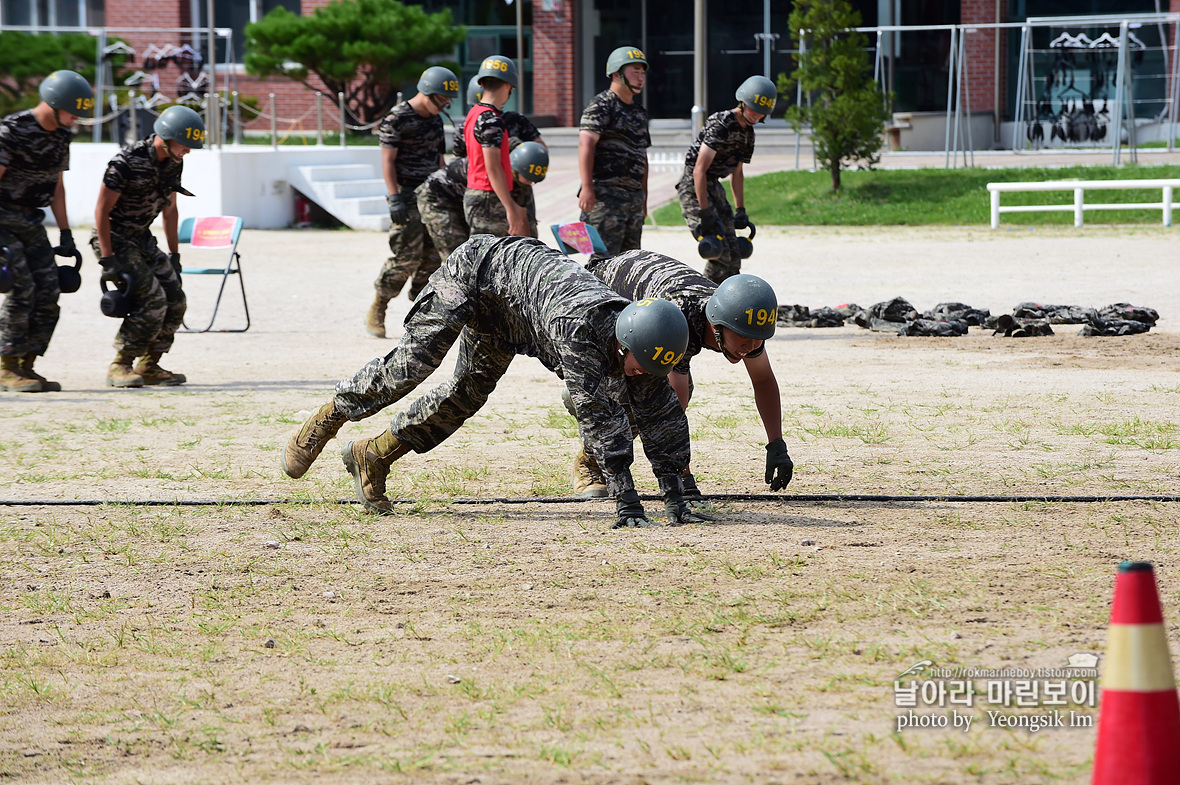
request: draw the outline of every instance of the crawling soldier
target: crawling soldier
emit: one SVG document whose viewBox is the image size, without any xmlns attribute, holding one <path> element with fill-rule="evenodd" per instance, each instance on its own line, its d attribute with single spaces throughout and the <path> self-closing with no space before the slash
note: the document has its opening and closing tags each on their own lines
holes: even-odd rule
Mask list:
<svg viewBox="0 0 1180 785">
<path fill-rule="evenodd" d="M 668 301 L 652 299 L 629 303 L 576 263 L 534 238 L 475 236 L 450 255 L 407 314 L 402 340 L 392 352 L 367 364 L 351 378 L 338 382 L 335 395 L 311 416 L 289 442 L 280 461 L 285 474 L 301 478 L 345 421 L 368 418 L 407 395 L 438 368 L 453 343 L 460 343 L 454 376 L 419 398 L 376 437 L 349 442 L 342 447 L 343 462 L 353 478 L 359 501 L 372 512 L 392 510 L 384 489 L 391 464 L 410 452 L 425 453 L 442 443 L 483 406 L 517 353 L 534 356 L 563 379 L 577 408 L 579 428 L 616 501 L 617 519 L 613 527 L 650 526 L 629 471 L 633 457 L 629 407 L 662 492 L 668 517 L 673 523 L 702 521 L 684 503 L 681 478 L 689 462 L 688 422 L 665 375 L 680 361 L 688 342 L 688 328 L 681 311 Z"/>
</svg>

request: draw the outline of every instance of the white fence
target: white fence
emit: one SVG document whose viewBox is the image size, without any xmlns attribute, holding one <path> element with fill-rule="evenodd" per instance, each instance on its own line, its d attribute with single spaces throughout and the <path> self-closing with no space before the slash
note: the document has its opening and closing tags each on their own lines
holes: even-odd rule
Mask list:
<svg viewBox="0 0 1180 785">
<path fill-rule="evenodd" d="M 1074 211 L 1074 227 L 1083 227 L 1084 210 L 1151 209 L 1162 210 L 1162 222 L 1165 227 L 1171 226 L 1174 190 L 1180 187 L 1180 179 L 1144 179 L 1140 180 L 1046 181 L 1042 182 L 1000 182 L 987 184 L 991 202 L 991 227 L 995 229 L 999 227 L 1000 214 L 1004 212 L 1023 212 Z M 1162 197 L 1160 202 L 1089 204 L 1084 203 L 1085 190 L 1118 190 L 1122 189 L 1161 189 Z M 1000 205 L 1000 193 L 1005 192 L 1026 192 L 1030 191 L 1072 191 L 1074 195 L 1074 205 L 1012 205 L 1005 207 Z"/>
</svg>

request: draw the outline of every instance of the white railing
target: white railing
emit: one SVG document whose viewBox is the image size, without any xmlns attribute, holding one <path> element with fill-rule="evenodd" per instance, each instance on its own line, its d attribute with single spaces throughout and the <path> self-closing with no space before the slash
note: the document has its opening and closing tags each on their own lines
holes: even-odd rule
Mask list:
<svg viewBox="0 0 1180 785">
<path fill-rule="evenodd" d="M 987 184 L 991 203 L 991 228 L 998 228 L 1000 214 L 1006 212 L 1074 211 L 1074 227 L 1083 227 L 1084 210 L 1153 209 L 1162 210 L 1162 222 L 1165 227 L 1172 225 L 1173 197 L 1175 189 L 1180 188 L 1180 179 L 1151 179 L 1129 180 L 1080 180 L 1029 182 L 999 182 Z M 1084 199 L 1085 190 L 1118 190 L 1122 189 L 1160 189 L 1162 193 L 1161 201 L 1144 203 L 1085 204 Z M 1074 191 L 1074 205 L 1020 205 L 1000 206 L 1000 196 L 1001 192 L 1025 192 L 1030 191 Z"/>
</svg>

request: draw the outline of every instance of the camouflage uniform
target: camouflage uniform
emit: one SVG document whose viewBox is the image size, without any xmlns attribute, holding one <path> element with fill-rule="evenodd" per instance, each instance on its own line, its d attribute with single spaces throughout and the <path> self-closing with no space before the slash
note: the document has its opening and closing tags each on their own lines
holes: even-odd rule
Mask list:
<svg viewBox="0 0 1180 785">
<path fill-rule="evenodd" d="M 706 305 L 718 285 L 679 260 L 653 251 L 637 250 L 624 252 L 618 256 L 591 261 L 586 268 L 617 293 L 630 300 L 653 298 L 667 299 L 676 304 L 685 316 L 689 329 L 688 347 L 679 363 L 673 368 L 674 372 L 690 376 L 689 384 L 691 389 L 690 361 L 705 347 L 703 336 L 712 333 L 713 327 L 706 318 Z M 753 359 L 765 351 L 765 344 L 745 356 Z"/>
<path fill-rule="evenodd" d="M 131 312 L 124 318 L 113 345 L 122 354 L 134 357 L 167 352 L 172 346 L 176 332 L 182 324 L 187 305 L 181 282 L 180 271 L 169 262 L 168 255 L 160 249 L 149 226 L 170 203 L 175 192 L 191 196 L 181 185 L 183 163 L 167 159 L 159 161 L 155 152 L 154 134 L 117 153 L 109 162 L 102 182 L 108 189 L 121 195 L 110 212 L 110 231 L 117 272 L 130 274 L 134 280 Z M 102 256 L 96 232 L 91 235 L 90 244 L 97 258 Z"/>
<path fill-rule="evenodd" d="M 533 123 L 523 114 L 513 111 L 505 111 L 500 115 L 510 140 L 510 148 L 514 148 L 519 143 L 529 141 L 538 141 L 541 137 L 541 133 Z M 461 128 L 454 138 L 452 149 L 454 156 L 464 159 L 467 155 L 466 144 Z"/>
<path fill-rule="evenodd" d="M 608 257 L 626 250 L 640 249 L 646 199 L 644 176 L 648 166 L 646 148 L 651 146 L 648 113 L 637 100 L 627 105 L 609 89 L 594 97 L 583 112 L 579 128 L 599 134 L 594 160 L 593 181 L 596 203 L 590 213 L 581 212 L 579 219 L 596 227 L 605 245 Z"/>
<path fill-rule="evenodd" d="M 374 285 L 377 290 L 391 299 L 398 295 L 408 279 L 414 277 L 410 292 L 411 298 L 420 290 L 430 273 L 418 275 L 420 268 L 437 269 L 440 262 L 439 255 L 423 225 L 414 190 L 439 168 L 439 161 L 445 149 L 445 135 L 441 116 L 421 117 L 408 102 L 404 101 L 392 109 L 379 126 L 380 147 L 397 149 L 395 168 L 399 190 L 409 211 L 409 220 L 403 224 L 391 224 L 389 238 L 391 256 L 386 260 Z"/>
<path fill-rule="evenodd" d="M 441 259 L 448 257 L 455 249 L 469 238 L 471 234 L 463 211 L 468 161 L 464 158 L 457 158 L 446 167 L 433 173 L 416 192 L 423 223 L 435 246 Z M 514 201 L 527 209 L 531 237 L 537 237 L 536 209 L 531 186 L 515 182 L 511 193 Z M 424 264 L 415 275 L 413 286 L 420 288 L 419 279 L 427 268 Z M 438 267 L 433 266 L 422 279 L 422 284 Z M 417 297 L 413 287 L 410 295 Z"/>
<path fill-rule="evenodd" d="M 448 257 L 406 316 L 403 338 L 392 352 L 367 364 L 355 376 L 336 385 L 335 406 L 353 421 L 371 416 L 408 394 L 438 368 L 453 343 L 460 342 L 454 377 L 415 400 L 408 410 L 395 416 L 389 428 L 396 439 L 421 454 L 440 444 L 482 407 L 517 354 L 533 356 L 565 380 L 578 413 L 578 424 L 587 448 L 604 468 L 608 485 L 615 495 L 634 488 L 630 467 L 634 456 L 626 409 L 631 408 L 655 475 L 675 484 L 689 462 L 689 436 L 686 418 L 667 379 L 648 375 L 626 376 L 615 346 L 614 323 L 628 303 L 576 263 L 533 238 L 475 236 Z"/>
<path fill-rule="evenodd" d="M 70 131 L 64 128 L 46 132 L 28 109 L 0 120 L 0 165 L 7 168 L 0 182 L 0 245 L 7 246 L 12 255 L 13 290 L 6 295 L 0 315 L 0 355 L 8 356 L 45 353 L 59 317 L 59 283 L 54 255 L 42 223 L 44 215 L 41 209 L 51 204 L 61 172 L 69 168 Z"/>
<path fill-rule="evenodd" d="M 508 236 L 510 232 L 509 222 L 503 205 L 494 191 L 467 187 L 463 201 L 464 214 L 470 228 L 471 236 L 479 234 L 490 234 L 496 236 Z M 494 148 L 499 150 L 506 141 L 505 136 L 507 129 L 500 111 L 484 111 L 476 117 L 473 132 L 475 140 L 479 142 L 481 148 Z M 511 173 L 508 173 L 508 181 L 511 188 Z M 483 155 L 482 149 L 477 153 Z"/>
<path fill-rule="evenodd" d="M 694 186 L 693 172 L 702 143 L 714 150 L 716 155 L 706 172 L 706 192 L 710 205 L 717 208 L 724 249 L 720 258 L 706 262 L 705 276 L 718 283 L 740 272 L 741 262 L 734 225 L 734 213 L 720 180 L 731 175 L 739 163 L 745 164 L 751 161 L 754 148 L 754 131 L 752 127 L 743 127 L 732 109 L 711 114 L 686 155 L 685 170 L 677 186 L 677 191 L 684 219 L 695 237 L 699 237 L 700 209 Z"/>
</svg>

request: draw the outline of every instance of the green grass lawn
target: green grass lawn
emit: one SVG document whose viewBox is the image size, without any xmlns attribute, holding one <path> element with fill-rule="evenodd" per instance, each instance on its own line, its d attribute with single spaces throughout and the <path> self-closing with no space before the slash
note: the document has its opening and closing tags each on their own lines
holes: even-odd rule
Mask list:
<svg viewBox="0 0 1180 785">
<path fill-rule="evenodd" d="M 746 208 L 757 225 L 988 225 L 990 220 L 989 182 L 1017 181 L 1180 178 L 1180 166 L 1127 166 L 1082 166 L 1062 168 L 932 169 L 849 171 L 843 172 L 841 193 L 832 193 L 829 172 L 789 171 L 768 174 L 746 179 Z M 1087 211 L 1085 223 L 1160 223 L 1160 210 Z M 1138 203 L 1160 201 L 1160 189 L 1087 192 L 1086 203 Z M 1052 204 L 1073 205 L 1072 191 L 1003 194 L 1002 205 Z M 1002 214 L 1001 224 L 1021 225 L 1073 224 L 1073 212 Z M 681 225 L 680 206 L 674 202 L 655 211 L 659 225 Z"/>
</svg>

